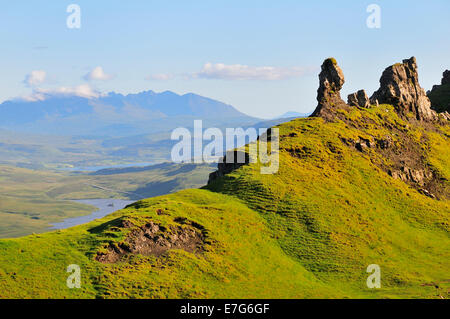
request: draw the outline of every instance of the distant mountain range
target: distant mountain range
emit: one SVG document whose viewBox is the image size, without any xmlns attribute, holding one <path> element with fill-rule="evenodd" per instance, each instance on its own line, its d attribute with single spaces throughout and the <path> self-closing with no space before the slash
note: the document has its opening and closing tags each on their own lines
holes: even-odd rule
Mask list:
<svg viewBox="0 0 450 319">
<path fill-rule="evenodd" d="M 307 117 L 311 115 L 311 113 L 301 113 L 293 111 L 288 111 L 290 112 L 287 112 L 278 117 L 274 118 L 277 119 L 294 118 L 300 118 Z"/>
<path fill-rule="evenodd" d="M 141 93 L 124 95 L 113 93 L 97 98 L 88 98 L 76 96 L 47 96 L 38 101 L 11 100 L 0 104 L 0 162 L 28 168 L 56 167 L 60 168 L 102 166 L 136 163 L 156 163 L 169 160 L 173 145 L 177 142 L 170 139 L 171 133 L 177 127 L 193 128 L 194 120 L 202 119 L 204 128 L 216 127 L 225 132 L 225 128 L 250 127 L 258 129 L 272 127 L 297 116 L 291 112 L 272 120 L 263 120 L 245 115 L 231 106 L 215 100 L 190 93 L 181 95 L 168 91 L 160 93 L 146 91 Z"/>
<path fill-rule="evenodd" d="M 243 114 L 230 105 L 191 93 L 183 95 L 179 95 L 170 91 L 159 93 L 152 91 L 145 91 L 140 93 L 124 95 L 115 93 L 110 93 L 104 96 L 93 99 L 75 96 L 50 96 L 43 100 L 34 101 L 16 100 L 6 101 L 0 105 L 0 128 L 17 131 L 46 134 L 81 135 L 122 136 L 167 131 L 179 126 L 192 126 L 193 119 L 201 119 L 207 121 L 209 125 L 247 125 L 261 120 Z"/>
</svg>

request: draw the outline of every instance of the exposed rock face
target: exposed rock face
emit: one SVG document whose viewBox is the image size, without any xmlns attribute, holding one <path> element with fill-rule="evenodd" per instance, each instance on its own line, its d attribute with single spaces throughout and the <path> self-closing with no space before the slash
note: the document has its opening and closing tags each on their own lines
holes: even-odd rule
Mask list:
<svg viewBox="0 0 450 319">
<path fill-rule="evenodd" d="M 443 77 L 441 81 L 441 85 L 434 85 L 431 91 L 427 92 L 428 97 L 431 102 L 431 108 L 437 112 L 440 113 L 443 118 L 449 120 L 450 104 L 450 69 L 443 72 Z"/>
<path fill-rule="evenodd" d="M 210 174 L 208 184 L 210 184 L 216 180 L 228 174 L 241 167 L 250 163 L 250 157 L 247 153 L 240 151 L 230 151 L 222 160 L 222 162 L 218 164 L 218 170 Z M 230 160 L 231 157 L 234 160 Z"/>
<path fill-rule="evenodd" d="M 442 113 L 439 114 L 444 118 L 444 119 L 450 121 L 450 113 L 446 111 Z M 449 110 L 450 108 L 450 102 L 449 104 Z"/>
<path fill-rule="evenodd" d="M 368 108 L 370 105 L 370 101 L 368 96 L 365 91 L 366 90 L 359 90 L 358 92 L 348 95 L 348 105 L 352 106 L 356 106 L 364 108 Z"/>
<path fill-rule="evenodd" d="M 429 180 L 433 178 L 433 173 L 430 171 L 425 170 L 427 169 L 412 169 L 408 167 L 404 166 L 399 170 L 393 171 L 390 172 L 391 176 L 397 179 L 400 179 L 406 182 L 410 181 L 419 185 L 419 186 L 423 186 L 427 180 Z"/>
<path fill-rule="evenodd" d="M 410 112 L 414 114 L 418 120 L 432 120 L 437 118 L 436 113 L 430 108 L 431 104 L 424 90 L 420 85 L 418 79 L 417 63 L 415 57 L 403 61 L 403 63 L 398 63 L 389 67 L 384 71 L 380 80 L 380 86 L 379 90 L 375 92 L 371 98 L 373 104 L 379 103 L 392 104 L 397 110 L 400 115 L 405 115 Z"/>
<path fill-rule="evenodd" d="M 445 85 L 450 84 L 450 70 L 446 70 L 445 72 L 444 70 L 442 81 L 441 80 L 441 85 Z"/>
<path fill-rule="evenodd" d="M 425 188 L 429 183 L 434 177 L 433 172 L 426 168 L 418 169 L 412 169 L 408 167 L 404 166 L 397 170 L 388 172 L 393 178 L 401 180 L 405 182 L 413 185 L 421 193 L 431 198 L 436 199 L 436 195 L 435 195 Z"/>
<path fill-rule="evenodd" d="M 318 105 L 312 116 L 320 116 L 326 113 L 327 109 L 333 108 L 340 105 L 346 105 L 344 101 L 341 99 L 340 92 L 345 82 L 343 72 L 339 66 L 334 58 L 329 58 L 324 61 L 321 67 L 321 72 L 319 75 L 320 86 L 319 86 L 317 99 L 319 104 Z"/>
</svg>

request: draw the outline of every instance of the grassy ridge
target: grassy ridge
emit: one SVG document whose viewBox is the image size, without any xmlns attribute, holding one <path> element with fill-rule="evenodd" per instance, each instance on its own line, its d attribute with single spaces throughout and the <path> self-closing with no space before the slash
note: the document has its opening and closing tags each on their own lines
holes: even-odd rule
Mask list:
<svg viewBox="0 0 450 319">
<path fill-rule="evenodd" d="M 330 297 L 341 295 L 324 286 L 301 266 L 283 253 L 263 218 L 237 200 L 225 195 L 215 194 L 205 190 L 188 190 L 172 195 L 140 202 L 139 209 L 129 208 L 96 222 L 68 230 L 22 238 L 0 241 L 0 297 L 7 298 L 49 298 L 75 298 L 80 297 L 95 298 L 138 298 L 229 297 L 267 297 L 268 291 L 273 298 L 297 298 L 317 296 Z M 93 255 L 104 243 L 121 240 L 111 236 L 110 228 L 103 223 L 123 218 L 143 223 L 149 219 L 167 224 L 177 217 L 186 217 L 207 227 L 210 244 L 202 255 L 197 256 L 181 251 L 171 251 L 167 257 L 160 259 L 153 257 L 134 256 L 127 264 L 103 265 L 93 260 Z M 79 264 L 83 270 L 82 290 L 69 290 L 66 286 L 66 267 L 71 264 Z M 164 209 L 167 215 L 160 216 L 155 212 L 159 209 Z"/>
<path fill-rule="evenodd" d="M 354 129 L 342 121 L 325 124 L 321 118 L 295 120 L 280 127 L 281 143 L 280 172 L 273 176 L 260 175 L 257 166 L 244 166 L 210 187 L 215 191 L 225 193 L 245 201 L 249 207 L 259 212 L 276 231 L 280 244 L 284 251 L 324 281 L 337 286 L 346 286 L 357 291 L 364 291 L 366 275 L 364 271 L 369 264 L 379 264 L 383 272 L 384 296 L 411 296 L 429 297 L 429 291 L 422 288 L 422 284 L 435 281 L 442 282 L 447 280 L 450 263 L 449 246 L 449 220 L 450 204 L 448 200 L 437 201 L 424 196 L 401 181 L 395 180 L 373 163 L 383 160 L 369 148 L 363 153 L 350 149 L 342 143 L 341 139 L 381 137 L 388 133 L 381 128 L 388 122 L 400 126 L 408 125 L 396 116 L 388 106 L 383 106 L 392 112 L 377 109 L 362 112 L 357 109 L 346 115 L 359 127 Z M 432 156 L 428 160 L 448 181 L 450 162 L 448 139 L 437 133 L 427 133 Z M 420 127 L 408 129 L 408 134 L 414 136 L 426 133 Z M 367 127 L 362 130 L 357 121 L 364 121 Z M 374 120 L 372 124 L 367 123 L 368 118 Z M 389 114 L 380 119 L 382 112 Z M 294 131 L 296 136 L 290 137 Z"/>
<path fill-rule="evenodd" d="M 142 201 L 102 220 L 64 231 L 17 239 L 0 241 L 0 297 L 79 298 L 183 298 L 187 297 L 242 298 L 435 298 L 448 297 L 450 256 L 449 223 L 450 202 L 447 196 L 450 163 L 448 126 L 427 130 L 398 118 L 389 105 L 367 110 L 340 111 L 340 120 L 326 123 L 320 118 L 298 119 L 280 126 L 280 170 L 275 175 L 261 175 L 259 163 L 244 166 L 201 190 L 190 190 Z M 203 226 L 207 232 L 205 250 L 197 254 L 175 249 L 160 257 L 132 255 L 127 260 L 113 264 L 103 264 L 95 261 L 96 254 L 108 248 L 125 246 L 131 230 L 119 226 L 125 220 L 139 227 L 151 221 L 167 226 L 174 225 L 180 216 Z M 364 138 L 371 141 L 387 136 L 391 136 L 393 145 L 405 147 L 413 140 L 429 167 L 440 176 L 443 186 L 440 200 L 429 198 L 402 181 L 391 178 L 385 168 L 393 164 L 373 147 L 358 151 L 342 142 Z M 81 290 L 69 290 L 65 285 L 67 265 L 75 263 L 83 267 L 83 284 Z M 381 289 L 369 290 L 366 285 L 366 267 L 377 263 L 381 268 Z"/>
</svg>

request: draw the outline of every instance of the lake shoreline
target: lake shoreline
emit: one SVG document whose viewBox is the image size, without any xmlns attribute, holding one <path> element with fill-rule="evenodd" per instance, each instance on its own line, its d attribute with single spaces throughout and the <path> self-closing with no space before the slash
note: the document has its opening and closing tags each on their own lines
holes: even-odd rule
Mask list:
<svg viewBox="0 0 450 319">
<path fill-rule="evenodd" d="M 66 229 L 77 226 L 82 225 L 107 216 L 126 207 L 127 206 L 135 202 L 131 200 L 113 199 L 83 199 L 79 200 L 70 200 L 73 202 L 92 206 L 96 208 L 91 214 L 83 216 L 68 218 L 60 222 L 52 224 L 49 228 L 49 230 L 61 230 Z"/>
</svg>

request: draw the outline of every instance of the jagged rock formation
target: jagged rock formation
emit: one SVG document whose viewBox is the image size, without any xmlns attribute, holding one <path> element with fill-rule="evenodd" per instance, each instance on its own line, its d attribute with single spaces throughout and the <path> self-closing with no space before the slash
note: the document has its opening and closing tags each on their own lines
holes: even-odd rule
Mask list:
<svg viewBox="0 0 450 319">
<path fill-rule="evenodd" d="M 347 110 L 351 107 L 368 108 L 372 105 L 376 107 L 383 103 L 393 105 L 397 113 L 406 121 L 411 120 L 411 113 L 414 114 L 415 119 L 421 121 L 434 121 L 438 119 L 437 113 L 430 108 L 431 103 L 418 81 L 418 75 L 416 59 L 412 57 L 389 67 L 384 71 L 380 81 L 380 89 L 369 99 L 365 91 L 361 90 L 348 96 L 348 105 L 342 101 L 339 92 L 344 83 L 344 75 L 334 59 L 328 59 L 323 63 L 320 75 L 320 86 L 318 92 L 318 98 L 319 104 L 312 116 L 321 116 L 328 121 L 339 120 L 346 122 L 349 126 L 364 129 L 365 125 L 364 121 L 370 121 L 367 117 L 361 122 L 345 116 L 346 112 L 337 112 L 338 109 Z M 369 138 L 361 136 L 357 139 L 342 139 L 344 144 L 360 152 L 370 154 L 376 154 L 390 161 L 388 166 L 383 160 L 377 164 L 394 178 L 404 181 L 426 196 L 439 199 L 443 191 L 439 176 L 430 168 L 422 154 L 422 147 L 400 128 L 396 127 L 389 127 L 395 134 L 400 137 L 401 143 L 394 143 L 393 136 L 386 136 L 382 138 Z M 286 149 L 293 157 L 301 158 L 309 151 L 304 149 Z M 449 113 L 441 113 L 439 118 L 450 119 Z M 443 83 L 448 83 L 449 72 L 445 72 Z M 421 125 L 426 123 L 417 123 Z"/>
<path fill-rule="evenodd" d="M 385 69 L 380 80 L 380 88 L 372 95 L 371 100 L 372 104 L 380 103 L 381 104 L 390 104 L 394 106 L 399 114 L 405 116 L 411 111 L 418 120 L 432 120 L 437 118 L 436 113 L 430 108 L 431 104 L 423 88 L 419 85 L 416 58 L 412 58 L 403 60 L 403 62 L 395 64 Z"/>
<path fill-rule="evenodd" d="M 354 150 L 367 154 L 375 154 L 383 159 L 375 164 L 395 179 L 399 179 L 413 187 L 423 194 L 432 198 L 438 199 L 445 197 L 441 180 L 442 176 L 436 173 L 428 164 L 423 154 L 423 146 L 412 138 L 401 125 L 397 126 L 386 122 L 381 124 L 369 117 L 364 116 L 365 111 L 361 110 L 361 118 L 347 116 L 352 107 L 369 108 L 372 104 L 375 109 L 381 104 L 391 104 L 403 121 L 410 121 L 410 124 L 422 126 L 428 128 L 434 124 L 422 122 L 438 120 L 438 114 L 430 108 L 430 101 L 419 84 L 416 59 L 413 57 L 389 67 L 384 71 L 380 81 L 381 87 L 370 100 L 364 89 L 349 95 L 347 104 L 341 99 L 340 92 L 345 82 L 343 72 L 334 58 L 329 58 L 324 61 L 321 72 L 319 76 L 320 82 L 317 99 L 319 103 L 312 116 L 322 118 L 328 121 L 339 120 L 356 129 L 365 130 L 368 124 L 384 125 L 393 135 L 375 136 L 371 133 L 369 137 L 361 135 L 356 139 L 341 138 L 342 142 Z M 219 164 L 218 171 L 211 173 L 208 184 L 212 184 L 216 180 L 249 163 L 248 154 L 245 154 L 245 162 L 227 161 L 225 156 L 223 163 Z M 311 150 L 308 146 L 296 147 L 291 147 L 283 149 L 299 160 L 311 155 Z M 450 115 L 446 112 L 440 114 L 440 123 L 442 119 L 450 119 Z M 448 83 L 450 72 L 446 71 L 442 83 Z M 286 136 L 293 137 L 299 136 L 295 131 Z M 329 149 L 332 153 L 337 150 L 333 147 Z M 411 122 L 411 113 L 416 117 Z M 270 129 L 267 136 L 270 138 Z"/>
<path fill-rule="evenodd" d="M 340 92 L 345 82 L 344 75 L 342 70 L 337 64 L 336 60 L 333 58 L 329 58 L 324 61 L 321 67 L 321 72 L 319 75 L 320 86 L 319 86 L 317 99 L 319 104 L 318 105 L 312 116 L 321 116 L 326 117 L 328 110 L 342 105 L 346 105 L 344 101 L 341 99 Z"/>
<path fill-rule="evenodd" d="M 427 92 L 427 94 L 431 102 L 431 108 L 442 115 L 445 119 L 450 120 L 450 69 L 443 72 L 443 77 L 441 81 L 441 85 L 434 85 L 431 91 Z"/>
<path fill-rule="evenodd" d="M 443 76 L 443 80 L 442 78 L 441 84 L 444 85 L 450 84 L 450 70 L 445 70 L 447 71 L 444 71 Z"/>
<path fill-rule="evenodd" d="M 417 64 L 415 56 L 402 61 L 402 63 L 397 63 L 385 69 L 380 79 L 380 88 L 369 98 L 364 90 L 348 95 L 348 105 L 341 99 L 340 92 L 345 82 L 343 73 L 341 69 L 334 58 L 327 58 L 322 65 L 319 77 L 320 83 L 317 99 L 319 103 L 312 115 L 314 117 L 319 116 L 327 120 L 331 120 L 337 116 L 336 109 L 352 106 L 367 108 L 371 105 L 388 104 L 393 105 L 400 116 L 408 119 L 412 113 L 416 119 L 420 121 L 433 121 L 438 119 L 439 117 L 436 111 L 441 112 L 440 118 L 450 120 L 450 113 L 444 111 L 450 111 L 450 71 L 445 71 L 443 77 L 441 86 L 435 86 L 432 91 L 428 93 L 429 99 L 423 88 L 419 85 Z M 431 109 L 432 102 L 429 100 L 434 98 L 433 102 L 440 105 Z M 441 107 L 444 102 L 445 106 Z"/>
<path fill-rule="evenodd" d="M 370 105 L 370 101 L 368 96 L 365 91 L 366 90 L 359 90 L 358 92 L 348 95 L 348 105 L 352 106 L 356 106 L 364 108 L 368 108 Z"/>
</svg>

